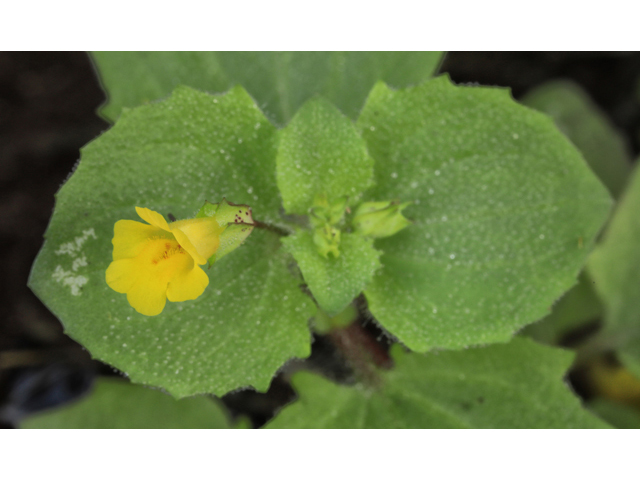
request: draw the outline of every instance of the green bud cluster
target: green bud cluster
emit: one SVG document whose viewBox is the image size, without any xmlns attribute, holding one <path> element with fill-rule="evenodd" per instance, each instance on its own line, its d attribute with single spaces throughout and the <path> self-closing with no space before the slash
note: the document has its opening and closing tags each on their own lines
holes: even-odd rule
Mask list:
<svg viewBox="0 0 640 480">
<path fill-rule="evenodd" d="M 314 228 L 314 232 L 313 239 L 319 254 L 327 259 L 331 253 L 336 259 L 339 255 L 340 231 L 336 226 L 343 220 L 347 205 L 347 197 L 342 197 L 330 203 L 325 194 L 315 196 L 314 203 L 309 213 L 309 217 L 311 224 Z"/>
</svg>

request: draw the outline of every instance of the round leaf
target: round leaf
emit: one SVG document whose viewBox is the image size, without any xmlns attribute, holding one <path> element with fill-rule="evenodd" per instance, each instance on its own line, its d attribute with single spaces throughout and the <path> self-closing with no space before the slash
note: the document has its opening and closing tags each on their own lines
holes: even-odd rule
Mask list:
<svg viewBox="0 0 640 480">
<path fill-rule="evenodd" d="M 394 92 L 381 83 L 372 92 L 358 122 L 375 163 L 375 187 L 366 195 L 373 199 L 396 199 L 415 202 L 404 213 L 416 223 L 393 236 L 376 242 L 376 247 L 384 252 L 381 260 L 383 267 L 365 292 L 372 313 L 387 329 L 409 347 L 423 352 L 433 347 L 459 348 L 467 345 L 507 341 L 516 330 L 546 315 L 553 301 L 572 286 L 609 211 L 612 200 L 576 150 L 554 126 L 550 118 L 515 103 L 504 89 L 455 86 L 444 76 L 414 88 Z"/>
<path fill-rule="evenodd" d="M 222 394 L 247 385 L 266 391 L 275 372 L 288 358 L 308 356 L 310 349 L 307 321 L 314 311 L 311 301 L 301 292 L 288 267 L 291 258 L 282 252 L 278 236 L 268 231 L 255 231 L 241 247 L 223 258 L 207 271 L 211 283 L 197 300 L 168 304 L 160 315 L 151 318 L 138 314 L 127 302 L 126 297 L 108 288 L 104 273 L 111 260 L 114 223 L 122 218 L 138 220 L 133 207 L 142 206 L 181 218 L 193 217 L 206 200 L 216 202 L 225 197 L 231 202 L 251 205 L 256 219 L 278 223 L 280 202 L 275 179 L 276 132 L 244 90 L 237 88 L 223 96 L 213 96 L 182 87 L 166 101 L 125 112 L 116 126 L 82 149 L 82 159 L 74 174 L 58 193 L 55 211 L 46 235 L 46 241 L 34 265 L 29 286 L 61 320 L 67 333 L 87 348 L 93 356 L 122 370 L 135 382 L 159 386 L 179 397 L 202 393 Z"/>
</svg>

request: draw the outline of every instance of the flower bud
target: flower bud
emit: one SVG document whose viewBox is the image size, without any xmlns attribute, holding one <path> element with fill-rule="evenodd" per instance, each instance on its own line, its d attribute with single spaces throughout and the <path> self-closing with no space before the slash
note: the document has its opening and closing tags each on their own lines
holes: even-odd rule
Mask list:
<svg viewBox="0 0 640 480">
<path fill-rule="evenodd" d="M 348 199 L 346 196 L 338 198 L 338 199 L 330 203 L 325 194 L 319 194 L 314 198 L 314 203 L 309 212 L 309 216 L 311 223 L 314 227 L 321 227 L 327 224 L 331 225 L 335 225 L 341 221 L 344 215 Z"/>
<path fill-rule="evenodd" d="M 401 213 L 412 202 L 401 203 L 396 200 L 392 201 L 372 202 L 366 202 L 360 205 L 355 212 L 352 224 L 356 232 L 362 235 L 377 238 L 381 238 L 391 236 L 411 224 Z"/>
<path fill-rule="evenodd" d="M 207 260 L 210 266 L 216 261 L 240 246 L 253 230 L 254 226 L 251 208 L 247 205 L 232 204 L 223 199 L 220 203 L 214 203 L 206 202 L 197 214 L 195 218 L 210 217 L 214 217 L 220 226 L 224 228 L 223 232 L 220 235 L 220 245 L 216 252 Z"/>
<path fill-rule="evenodd" d="M 319 254 L 328 259 L 328 254 L 331 253 L 336 259 L 339 255 L 340 230 L 329 225 L 325 225 L 324 227 L 319 227 L 314 230 L 313 239 Z"/>
</svg>

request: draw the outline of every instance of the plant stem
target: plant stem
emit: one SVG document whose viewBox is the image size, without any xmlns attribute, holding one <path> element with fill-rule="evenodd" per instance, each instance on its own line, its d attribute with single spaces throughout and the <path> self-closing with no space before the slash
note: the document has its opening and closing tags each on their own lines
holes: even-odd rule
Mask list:
<svg viewBox="0 0 640 480">
<path fill-rule="evenodd" d="M 291 233 L 280 227 L 266 223 L 253 219 L 253 223 L 256 228 L 258 228 L 270 231 L 280 236 L 287 236 Z"/>
<path fill-rule="evenodd" d="M 360 325 L 357 320 L 345 328 L 333 329 L 328 334 L 329 337 L 348 363 L 354 370 L 361 380 L 370 385 L 376 387 L 380 385 L 379 369 L 390 369 L 393 363 L 390 357 L 383 347 Z"/>
</svg>

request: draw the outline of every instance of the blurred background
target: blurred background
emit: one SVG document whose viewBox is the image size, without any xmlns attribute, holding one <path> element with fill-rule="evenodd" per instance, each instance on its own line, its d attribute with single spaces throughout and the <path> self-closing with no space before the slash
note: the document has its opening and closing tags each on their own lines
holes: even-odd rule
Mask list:
<svg viewBox="0 0 640 480">
<path fill-rule="evenodd" d="M 80 156 L 79 149 L 110 126 L 95 113 L 106 98 L 88 54 L 81 52 L 0 52 L 0 263 L 2 267 L 0 298 L 0 427 L 13 428 L 28 414 L 70 401 L 87 391 L 97 375 L 119 375 L 112 368 L 93 360 L 85 350 L 65 335 L 59 322 L 26 286 L 31 266 L 42 244 L 44 233 L 54 206 L 54 195 L 72 171 Z M 549 80 L 567 79 L 579 84 L 623 138 L 630 157 L 635 160 L 640 152 L 640 53 L 531 53 L 523 52 L 495 53 L 453 52 L 446 56 L 439 72 L 448 72 L 454 82 L 510 87 L 516 100 Z M 246 415 L 256 427 L 267 420 L 275 408 L 292 398 L 293 392 L 284 380 L 277 378 L 267 395 L 248 391 L 227 395 L 223 400 L 233 415 Z M 344 374 L 328 344 L 319 337 L 313 347 L 311 362 L 319 362 L 337 377 Z M 572 378 L 576 390 L 585 397 L 594 394 L 588 380 L 577 375 Z M 363 328 L 373 337 L 377 336 L 376 327 L 369 323 Z"/>
</svg>

